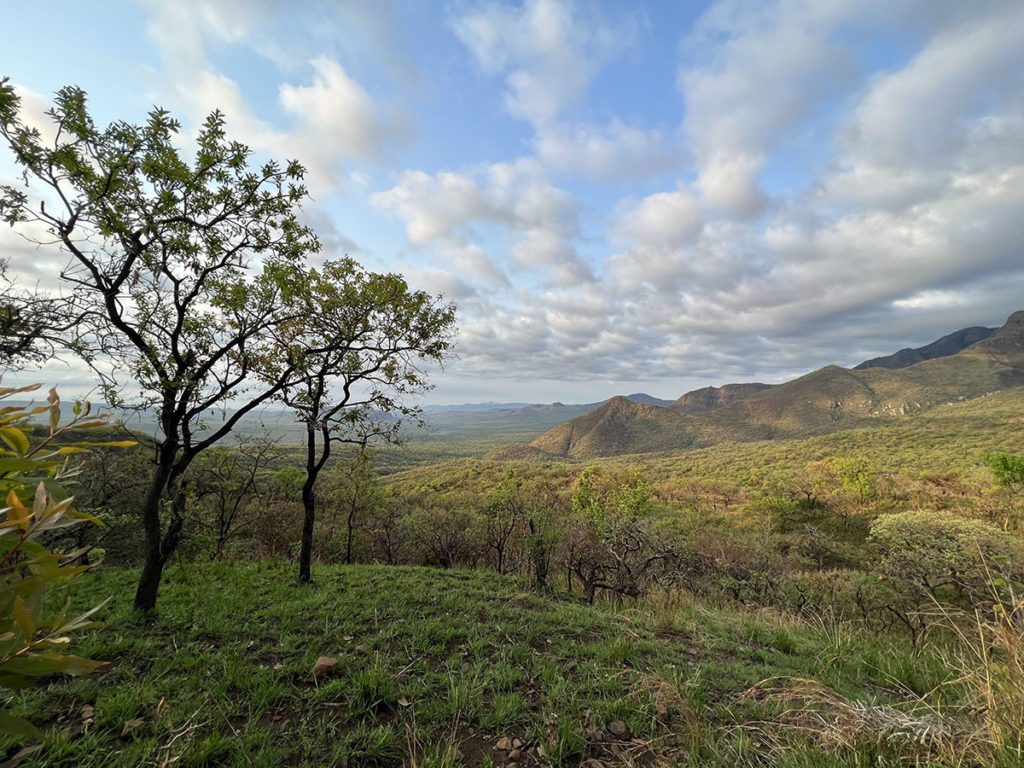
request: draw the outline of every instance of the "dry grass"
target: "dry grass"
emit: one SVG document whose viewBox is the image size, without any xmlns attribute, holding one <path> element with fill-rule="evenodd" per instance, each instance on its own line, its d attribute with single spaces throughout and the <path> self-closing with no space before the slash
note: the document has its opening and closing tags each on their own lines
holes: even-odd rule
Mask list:
<svg viewBox="0 0 1024 768">
<path fill-rule="evenodd" d="M 971 755 L 982 764 L 1024 765 L 1024 595 L 1021 585 L 993 577 L 989 581 L 990 601 L 986 609 L 976 608 L 973 615 L 938 606 L 941 621 L 957 640 L 945 653 L 946 664 L 958 675 L 954 682 L 966 691 L 967 701 L 966 708 L 975 725 Z"/>
<path fill-rule="evenodd" d="M 854 701 L 813 680 L 792 678 L 772 678 L 758 683 L 746 692 L 745 698 L 773 705 L 781 705 L 785 708 L 769 722 L 745 725 L 749 729 L 756 730 L 759 741 L 766 742 L 780 755 L 786 751 L 784 741 L 787 735 L 800 734 L 812 740 L 819 748 L 831 752 L 855 751 L 867 745 L 885 753 L 892 759 L 910 764 L 919 764 L 922 759 L 942 760 L 953 753 L 970 731 L 964 724 L 939 712 L 921 701 L 910 702 L 903 708 L 871 702 Z"/>
</svg>

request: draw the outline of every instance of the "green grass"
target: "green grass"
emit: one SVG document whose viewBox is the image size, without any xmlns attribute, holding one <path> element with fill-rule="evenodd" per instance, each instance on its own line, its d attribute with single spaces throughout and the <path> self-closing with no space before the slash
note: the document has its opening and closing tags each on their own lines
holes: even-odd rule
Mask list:
<svg viewBox="0 0 1024 768">
<path fill-rule="evenodd" d="M 869 736 L 816 762 L 821 740 L 794 724 L 792 702 L 776 691 L 807 680 L 845 701 L 900 704 L 901 690 L 928 691 L 949 677 L 935 656 L 914 655 L 897 640 L 860 637 L 766 612 L 707 609 L 689 604 L 671 610 L 598 608 L 523 591 L 515 582 L 482 572 L 364 566 L 317 568 L 314 586 L 298 587 L 291 568 L 276 562 L 171 567 L 164 581 L 157 617 L 143 622 L 129 610 L 135 572 L 110 570 L 89 575 L 77 589 L 74 601 L 88 605 L 110 595 L 105 628 L 77 638 L 76 651 L 111 663 L 90 677 L 57 680 L 14 697 L 12 708 L 51 731 L 44 749 L 22 763 L 26 766 L 275 766 L 502 765 L 508 755 L 493 748 L 501 736 L 524 741 L 523 765 L 575 766 L 592 757 L 610 764 L 751 765 L 863 765 L 908 754 L 907 744 L 874 743 Z M 309 676 L 313 663 L 322 654 L 339 658 L 339 675 L 315 684 Z M 634 741 L 610 742 L 604 730 L 613 719 L 625 722 Z M 139 728 L 122 737 L 126 722 L 140 720 Z M 0 744 L 0 758 L 16 750 L 7 742 Z M 767 679 L 774 693 L 761 695 Z"/>
</svg>

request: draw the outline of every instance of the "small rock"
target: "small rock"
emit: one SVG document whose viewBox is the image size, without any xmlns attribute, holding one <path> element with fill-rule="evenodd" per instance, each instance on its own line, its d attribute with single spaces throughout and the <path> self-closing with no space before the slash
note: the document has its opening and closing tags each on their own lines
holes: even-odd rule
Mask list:
<svg viewBox="0 0 1024 768">
<path fill-rule="evenodd" d="M 129 720 L 125 723 L 120 736 L 123 737 L 130 735 L 141 728 L 144 723 L 144 719 L 140 718 L 136 718 Z"/>
<path fill-rule="evenodd" d="M 80 713 L 83 720 L 88 721 L 93 720 L 95 712 L 94 708 L 90 705 L 84 705 L 81 709 Z"/>
<path fill-rule="evenodd" d="M 370 651 L 370 647 L 366 644 L 360 644 L 355 647 L 354 650 L 357 653 L 367 653 Z"/>
<path fill-rule="evenodd" d="M 630 732 L 628 726 L 622 721 L 617 720 L 610 723 L 607 729 L 614 737 L 618 739 L 627 740 L 631 738 Z"/>
<path fill-rule="evenodd" d="M 498 740 L 495 749 L 508 752 L 512 750 L 513 748 L 512 740 L 508 737 L 503 737 Z"/>
<path fill-rule="evenodd" d="M 514 738 L 512 741 L 512 746 L 516 749 L 520 749 L 523 745 L 523 744 L 522 740 L 518 738 Z"/>
<path fill-rule="evenodd" d="M 520 749 L 512 749 L 508 754 L 509 760 L 514 761 L 520 759 L 522 753 Z"/>
<path fill-rule="evenodd" d="M 321 656 L 317 660 L 312 669 L 311 674 L 314 681 L 317 681 L 323 678 L 338 674 L 338 660 L 334 657 Z"/>
</svg>

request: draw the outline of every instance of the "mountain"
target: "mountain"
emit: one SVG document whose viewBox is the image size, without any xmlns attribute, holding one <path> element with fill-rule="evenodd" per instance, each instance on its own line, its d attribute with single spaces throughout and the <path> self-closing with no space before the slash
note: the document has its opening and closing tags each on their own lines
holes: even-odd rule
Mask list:
<svg viewBox="0 0 1024 768">
<path fill-rule="evenodd" d="M 578 458 L 588 456 L 608 456 L 624 453 L 658 451 L 678 448 L 685 440 L 687 422 L 685 417 L 666 408 L 633 401 L 621 396 L 612 398 L 596 409 L 578 418 L 560 425 L 538 437 L 529 445 L 550 454 Z"/>
<path fill-rule="evenodd" d="M 673 401 L 654 397 L 645 393 L 636 393 L 624 396 L 628 400 L 639 403 L 663 407 L 667 407 L 672 405 Z"/>
<path fill-rule="evenodd" d="M 887 423 L 917 414 L 939 405 L 981 397 L 997 391 L 1024 386 L 1024 310 L 1011 315 L 1004 326 L 955 353 L 929 359 L 901 368 L 874 366 L 863 369 L 847 369 L 832 365 L 779 385 L 731 385 L 688 392 L 669 408 L 632 403 L 624 398 L 615 398 L 591 413 L 558 426 L 533 441 L 530 445 L 552 454 L 577 458 L 705 447 L 719 442 L 798 438 Z M 730 395 L 728 386 L 737 387 Z"/>
<path fill-rule="evenodd" d="M 668 406 L 679 413 L 701 413 L 714 410 L 737 400 L 745 399 L 759 393 L 773 385 L 758 383 L 742 383 L 740 384 L 727 384 L 720 387 L 711 386 L 687 392 Z"/>
<path fill-rule="evenodd" d="M 975 326 L 953 332 L 927 345 L 917 348 L 904 348 L 890 355 L 865 361 L 855 366 L 853 370 L 862 370 L 875 367 L 891 369 L 901 369 L 928 360 L 953 355 L 970 346 L 988 337 L 998 329 Z"/>
</svg>

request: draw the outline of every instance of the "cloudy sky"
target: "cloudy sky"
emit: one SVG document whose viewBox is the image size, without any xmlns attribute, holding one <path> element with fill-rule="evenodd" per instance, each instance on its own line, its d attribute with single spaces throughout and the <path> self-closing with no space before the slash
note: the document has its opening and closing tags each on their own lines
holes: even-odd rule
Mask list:
<svg viewBox="0 0 1024 768">
<path fill-rule="evenodd" d="M 750 380 L 778 382 L 829 363 L 848 365 L 970 325 L 998 325 L 1024 301 L 1024 4 L 1015 0 L 760 0 L 599 2 L 595 0 L 336 0 L 304 3 L 266 0 L 148 0 L 93 3 L 41 1 L 19 4 L 18 21 L 3 31 L 3 70 L 23 91 L 26 106 L 39 112 L 56 89 L 71 82 L 88 91 L 97 119 L 142 121 L 153 104 L 169 108 L 190 131 L 215 107 L 226 113 L 230 133 L 266 156 L 297 158 L 309 167 L 312 197 L 305 214 L 332 253 L 349 253 L 371 269 L 403 272 L 413 285 L 442 293 L 459 304 L 458 358 L 439 376 L 429 402 L 503 401 L 584 402 L 640 390 L 669 399 L 698 386 Z M 58 255 L 29 248 L 5 228 L 0 243 L 20 275 L 46 284 Z M 74 365 L 22 377 L 57 382 L 70 394 L 86 382 Z"/>
</svg>

